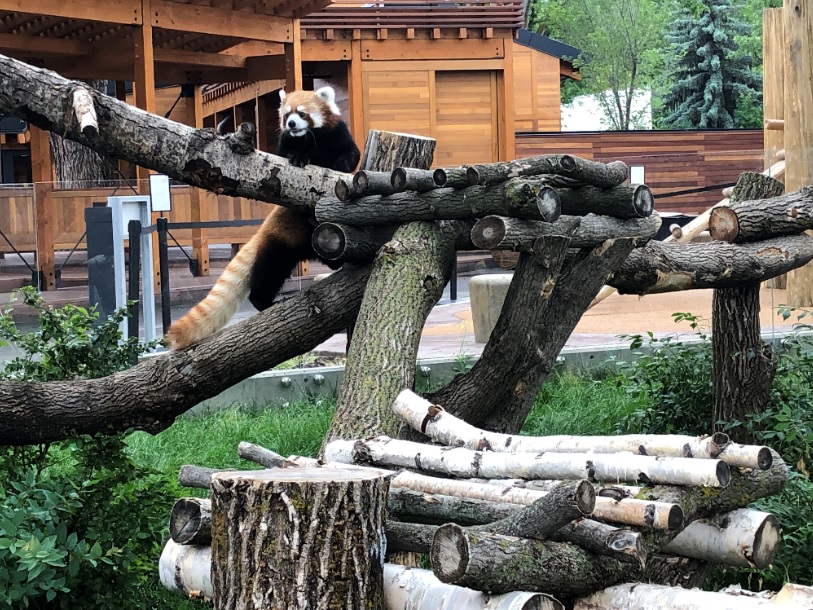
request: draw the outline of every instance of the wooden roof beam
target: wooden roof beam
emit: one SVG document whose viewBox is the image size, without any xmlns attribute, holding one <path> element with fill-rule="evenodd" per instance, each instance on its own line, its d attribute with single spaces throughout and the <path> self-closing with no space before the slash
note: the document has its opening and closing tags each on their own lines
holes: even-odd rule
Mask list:
<svg viewBox="0 0 813 610">
<path fill-rule="evenodd" d="M 0 51 L 23 52 L 38 55 L 73 56 L 80 56 L 93 54 L 93 45 L 79 41 L 67 39 L 49 38 L 19 34 L 10 34 L 0 33 Z"/>
<path fill-rule="evenodd" d="M 163 49 L 159 48 L 154 50 L 154 59 L 156 63 L 165 63 L 188 66 L 227 68 L 234 68 L 241 69 L 246 68 L 246 57 L 231 55 L 167 49 Z"/>
<path fill-rule="evenodd" d="M 141 0 L 0 0 L 0 10 L 37 15 L 51 16 L 92 21 L 101 21 L 112 23 L 141 24 Z"/>
<path fill-rule="evenodd" d="M 273 42 L 293 42 L 293 19 L 267 16 L 260 19 L 253 13 L 157 0 L 152 3 L 151 20 L 152 27 L 243 39 Z"/>
</svg>

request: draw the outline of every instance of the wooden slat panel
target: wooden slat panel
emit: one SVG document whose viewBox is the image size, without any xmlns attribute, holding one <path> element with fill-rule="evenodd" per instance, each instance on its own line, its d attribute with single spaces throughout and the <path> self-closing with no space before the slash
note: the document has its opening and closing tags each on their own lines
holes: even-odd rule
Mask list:
<svg viewBox="0 0 813 610">
<path fill-rule="evenodd" d="M 496 86 L 492 83 L 493 75 L 488 71 L 471 71 L 467 72 L 435 72 L 436 111 L 436 137 L 438 142 L 435 154 L 435 165 L 452 166 L 467 163 L 485 163 L 498 160 L 494 148 L 497 138 L 496 115 Z"/>
<path fill-rule="evenodd" d="M 372 129 L 387 131 L 403 132 L 432 137 L 429 118 L 431 111 L 430 78 L 431 72 L 424 70 L 417 70 L 393 72 L 368 72 L 365 67 L 362 78 L 365 104 L 364 133 Z"/>
<path fill-rule="evenodd" d="M 606 162 L 619 159 L 630 165 L 643 166 L 645 170 L 645 181 L 656 196 L 656 210 L 663 212 L 676 212 L 690 214 L 699 214 L 720 201 L 722 197 L 720 190 L 715 190 L 678 196 L 658 197 L 662 193 L 735 182 L 742 171 L 761 171 L 763 160 L 763 135 L 761 130 L 736 130 L 732 131 L 679 131 L 573 132 L 517 133 L 517 158 L 523 158 L 540 154 L 565 153 Z"/>
</svg>

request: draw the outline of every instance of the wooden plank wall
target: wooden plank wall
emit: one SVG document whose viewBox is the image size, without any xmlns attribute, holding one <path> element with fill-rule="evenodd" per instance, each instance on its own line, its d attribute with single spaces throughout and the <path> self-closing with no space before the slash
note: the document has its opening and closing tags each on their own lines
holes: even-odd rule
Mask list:
<svg viewBox="0 0 813 610">
<path fill-rule="evenodd" d="M 57 190 L 51 192 L 51 201 L 54 207 L 54 237 L 56 250 L 66 250 L 74 247 L 85 231 L 84 208 L 92 206 L 93 201 L 105 201 L 112 192 L 108 189 L 90 189 L 86 190 Z M 0 229 L 18 250 L 30 252 L 36 249 L 35 210 L 33 188 L 0 189 L 0 209 L 6 212 L 0 215 Z M 263 219 L 270 211 L 270 204 L 201 191 L 201 196 L 207 209 L 207 218 L 221 220 Z M 210 243 L 243 244 L 255 233 L 258 227 L 249 225 L 242 227 L 227 227 L 207 230 Z M 191 222 L 190 186 L 172 187 L 172 212 L 166 215 L 170 222 Z M 175 230 L 171 233 L 183 246 L 191 246 L 192 240 L 191 230 Z M 0 239 L 0 251 L 5 253 L 14 251 L 5 240 Z M 85 249 L 83 240 L 80 249 Z"/>
<path fill-rule="evenodd" d="M 519 44 L 513 44 L 515 131 L 543 132 L 559 131 L 561 122 L 560 62 L 558 58 L 542 53 Z"/>
<path fill-rule="evenodd" d="M 666 197 L 658 197 L 663 193 L 735 182 L 741 171 L 763 171 L 763 130 L 738 130 L 732 131 L 712 130 L 708 131 L 661 131 L 517 133 L 517 158 L 523 158 L 540 154 L 567 153 L 606 162 L 619 159 L 631 166 L 643 166 L 645 173 L 644 182 L 652 189 L 656 199 L 656 210 L 663 212 L 674 212 L 697 215 L 723 199 L 720 190 Z"/>
</svg>

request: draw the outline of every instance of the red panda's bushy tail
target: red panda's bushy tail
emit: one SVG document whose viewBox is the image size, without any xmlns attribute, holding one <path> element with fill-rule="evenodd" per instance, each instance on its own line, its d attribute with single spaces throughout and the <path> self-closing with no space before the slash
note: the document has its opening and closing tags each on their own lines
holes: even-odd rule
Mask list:
<svg viewBox="0 0 813 610">
<path fill-rule="evenodd" d="M 275 206 L 258 230 L 229 263 L 222 274 L 206 297 L 186 313 L 183 317 L 172 324 L 165 338 L 166 344 L 172 349 L 182 349 L 199 342 L 215 333 L 227 324 L 243 301 L 250 294 L 252 271 L 262 254 L 263 249 L 268 249 L 269 243 L 276 242 L 282 249 L 297 238 L 309 241 L 307 234 L 300 236 L 301 230 L 296 222 L 291 219 L 296 213 L 283 207 Z"/>
</svg>

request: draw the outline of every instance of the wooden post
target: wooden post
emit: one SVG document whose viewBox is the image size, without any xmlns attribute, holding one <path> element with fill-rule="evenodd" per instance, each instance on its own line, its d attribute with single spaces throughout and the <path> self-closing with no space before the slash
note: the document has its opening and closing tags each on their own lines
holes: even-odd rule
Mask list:
<svg viewBox="0 0 813 610">
<path fill-rule="evenodd" d="M 35 223 L 37 236 L 35 265 L 39 275 L 40 290 L 56 290 L 54 243 L 54 219 L 52 198 L 53 182 L 54 178 L 49 133 L 30 125 L 31 141 L 32 177 L 34 184 L 35 214 Z"/>
<path fill-rule="evenodd" d="M 813 183 L 813 115 L 810 110 L 813 106 L 813 26 L 813 3 L 785 0 L 783 6 L 785 65 L 784 83 L 785 87 L 785 125 L 784 136 L 786 156 L 785 161 L 785 182 L 786 192 L 791 192 Z M 813 305 L 813 264 L 809 264 L 788 273 L 786 303 L 791 306 L 806 307 Z"/>
<path fill-rule="evenodd" d="M 351 53 L 351 59 L 348 65 L 348 78 L 349 112 L 350 116 L 349 127 L 353 136 L 355 141 L 360 144 L 366 140 L 364 128 L 364 93 L 362 69 L 362 63 L 361 40 L 354 40 L 350 43 Z M 365 150 L 361 150 L 362 156 L 365 154 Z"/>
<path fill-rule="evenodd" d="M 133 53 L 134 67 L 133 100 L 136 107 L 151 113 L 156 113 L 154 61 L 153 34 L 151 18 L 151 0 L 142 0 L 142 25 L 133 27 Z M 149 176 L 152 171 L 139 166 L 136 169 L 137 189 L 141 194 L 149 194 Z M 161 277 L 159 263 L 159 258 L 156 253 L 153 260 L 154 283 L 156 290 L 160 290 Z M 158 253 L 157 233 L 153 233 L 153 252 Z M 153 211 L 151 220 L 153 224 L 160 215 Z"/>
<path fill-rule="evenodd" d="M 515 129 L 514 118 L 515 113 L 514 106 L 514 79 L 513 56 L 513 39 L 503 39 L 504 47 L 504 60 L 502 73 L 498 75 L 498 89 L 497 122 L 499 133 L 499 159 L 495 160 L 506 161 L 514 160 L 516 156 Z"/>
<path fill-rule="evenodd" d="M 127 99 L 126 90 L 124 81 L 117 80 L 115 83 L 115 89 L 116 99 L 126 103 Z M 130 178 L 131 166 L 130 162 L 123 160 L 119 160 L 118 163 L 119 172 L 124 176 Z"/>
<path fill-rule="evenodd" d="M 292 43 L 284 43 L 286 78 L 286 91 L 290 92 L 298 89 L 302 89 L 303 85 L 301 39 L 300 21 L 297 18 L 292 21 Z"/>
<path fill-rule="evenodd" d="M 209 276 L 210 270 L 208 239 L 205 229 L 192 229 L 192 240 L 193 256 L 197 263 L 198 276 Z M 194 187 L 190 187 L 191 222 L 202 222 L 208 220 L 208 211 L 207 198 L 201 190 Z M 201 86 L 195 86 L 194 93 L 193 108 L 194 126 L 199 129 L 203 127 L 203 102 Z"/>
<path fill-rule="evenodd" d="M 384 610 L 383 576 L 386 508 L 391 471 L 349 468 L 299 468 L 225 472 L 212 476 L 212 578 L 214 607 L 219 610 L 283 608 L 290 610 L 311 610 L 317 608 L 340 608 L 350 610 Z"/>
<path fill-rule="evenodd" d="M 769 119 L 785 119 L 784 78 L 786 53 L 785 48 L 783 10 L 780 6 L 780 8 L 763 9 L 763 98 L 764 118 Z M 764 168 L 768 169 L 773 165 L 776 159 L 776 153 L 785 147 L 784 131 L 770 130 L 764 127 Z M 782 275 L 763 283 L 767 285 L 779 289 L 786 289 L 787 275 Z"/>
</svg>

